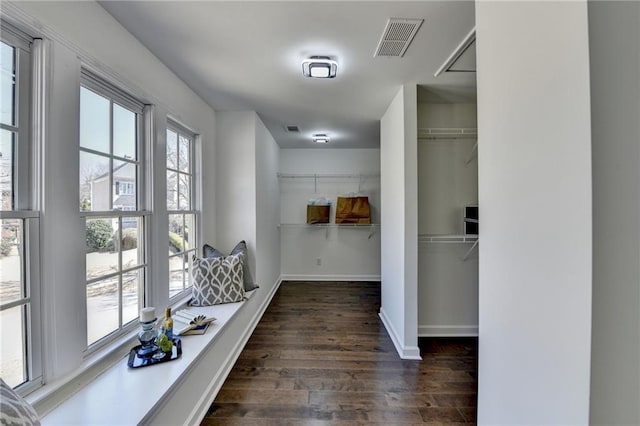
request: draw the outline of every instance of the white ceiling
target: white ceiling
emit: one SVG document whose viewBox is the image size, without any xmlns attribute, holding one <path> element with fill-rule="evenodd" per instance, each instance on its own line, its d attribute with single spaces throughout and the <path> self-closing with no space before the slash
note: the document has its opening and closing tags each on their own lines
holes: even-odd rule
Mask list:
<svg viewBox="0 0 640 426">
<path fill-rule="evenodd" d="M 473 98 L 475 91 L 475 73 L 446 73 L 436 78 L 433 74 L 474 26 L 474 1 L 451 1 L 374 2 L 286 1 L 282 2 L 210 1 L 191 2 L 171 1 L 101 1 L 101 5 L 216 110 L 256 110 L 280 146 L 286 148 L 319 147 L 310 141 L 312 133 L 327 133 L 332 143 L 322 146 L 329 148 L 379 148 L 379 120 L 402 84 L 415 83 Z M 424 18 L 424 22 L 403 58 L 372 57 L 387 21 L 391 18 Z M 338 61 L 338 76 L 333 79 L 310 79 L 302 76 L 301 60 L 312 55 L 330 56 Z M 286 132 L 284 125 L 299 125 L 300 134 Z"/>
</svg>

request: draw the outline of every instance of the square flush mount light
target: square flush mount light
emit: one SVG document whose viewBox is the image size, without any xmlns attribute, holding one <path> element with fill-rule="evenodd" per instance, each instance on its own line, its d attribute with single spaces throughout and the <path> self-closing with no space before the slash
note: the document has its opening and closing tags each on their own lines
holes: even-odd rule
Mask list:
<svg viewBox="0 0 640 426">
<path fill-rule="evenodd" d="M 329 137 L 325 134 L 314 134 L 312 138 L 313 142 L 323 144 L 325 144 L 329 142 Z"/>
<path fill-rule="evenodd" d="M 325 56 L 313 56 L 308 59 L 305 59 L 302 63 L 303 74 L 305 77 L 318 78 L 333 78 L 336 76 L 337 66 L 337 62 Z"/>
</svg>

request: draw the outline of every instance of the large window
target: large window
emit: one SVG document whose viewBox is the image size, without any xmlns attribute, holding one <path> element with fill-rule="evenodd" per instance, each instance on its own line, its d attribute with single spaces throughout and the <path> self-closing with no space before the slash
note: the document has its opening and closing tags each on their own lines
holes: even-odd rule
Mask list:
<svg viewBox="0 0 640 426">
<path fill-rule="evenodd" d="M 80 179 L 79 208 L 85 218 L 86 226 L 86 292 L 87 314 L 87 346 L 91 345 L 118 331 L 137 318 L 140 308 L 144 303 L 145 278 L 147 274 L 145 250 L 145 227 L 143 167 L 141 124 L 144 105 L 88 73 L 84 72 L 80 96 Z"/>
<path fill-rule="evenodd" d="M 30 134 L 32 100 L 31 89 L 31 41 L 2 21 L 3 29 L 0 46 L 0 246 L 0 375 L 10 386 L 16 387 L 41 377 L 39 306 L 39 267 L 38 263 L 39 219 L 37 196 L 33 183 L 34 179 L 33 149 Z"/>
<path fill-rule="evenodd" d="M 196 226 L 197 216 L 194 197 L 195 190 L 194 163 L 195 136 L 191 133 L 174 123 L 170 123 L 167 132 L 167 209 L 169 217 L 169 254 L 170 276 L 170 297 L 180 294 L 190 286 L 192 259 L 197 250 L 197 230 Z"/>
</svg>

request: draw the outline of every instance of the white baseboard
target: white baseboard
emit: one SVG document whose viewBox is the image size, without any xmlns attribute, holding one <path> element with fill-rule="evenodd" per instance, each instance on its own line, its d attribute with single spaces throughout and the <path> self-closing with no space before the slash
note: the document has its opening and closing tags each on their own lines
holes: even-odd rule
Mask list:
<svg viewBox="0 0 640 426">
<path fill-rule="evenodd" d="M 418 337 L 477 337 L 479 334 L 479 330 L 477 325 L 464 325 L 460 326 L 450 325 L 441 325 L 435 326 L 423 325 L 418 327 Z"/>
<path fill-rule="evenodd" d="M 265 299 L 252 318 L 244 332 L 225 360 L 223 366 L 212 379 L 210 384 L 184 423 L 185 424 L 200 424 L 204 418 L 208 410 L 212 404 L 238 358 L 259 322 L 283 280 L 281 275 Z"/>
<path fill-rule="evenodd" d="M 402 345 L 398 334 L 397 333 L 390 320 L 383 309 L 381 307 L 379 315 L 399 355 L 402 359 L 415 360 L 422 360 L 420 353 L 419 347 L 415 346 L 406 346 Z"/>
<path fill-rule="evenodd" d="M 331 274 L 323 275 L 312 275 L 290 274 L 283 274 L 280 278 L 284 281 L 353 281 L 381 281 L 381 275 L 343 275 L 337 274 L 329 275 Z"/>
</svg>

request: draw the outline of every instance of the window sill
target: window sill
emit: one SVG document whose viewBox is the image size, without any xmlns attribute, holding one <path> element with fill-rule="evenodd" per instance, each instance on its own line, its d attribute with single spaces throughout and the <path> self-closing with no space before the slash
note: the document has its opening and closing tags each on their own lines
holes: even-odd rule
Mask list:
<svg viewBox="0 0 640 426">
<path fill-rule="evenodd" d="M 86 386 L 102 373 L 111 368 L 123 358 L 128 355 L 131 348 L 139 343 L 137 337 L 140 327 L 135 327 L 128 332 L 116 339 L 85 355 L 82 364 L 73 372 L 54 381 L 49 382 L 44 385 L 34 386 L 33 390 L 29 391 L 24 398 L 35 407 L 38 413 L 42 416 L 46 415 L 56 407 L 68 399 L 76 392 Z M 172 303 L 172 307 L 175 311 L 185 306 L 190 301 L 191 293 L 177 297 Z"/>
<path fill-rule="evenodd" d="M 201 357 L 225 328 L 226 325 L 247 301 L 208 307 L 193 308 L 217 318 L 204 335 L 182 336 L 182 356 L 177 360 L 144 368 L 132 369 L 128 368 L 126 360 L 129 352 L 127 349 L 125 357 L 119 356 L 118 362 L 100 375 L 84 385 L 75 393 L 66 395 L 66 399 L 42 418 L 42 425 L 79 424 L 87 425 L 94 424 L 112 424 L 116 415 L 118 424 L 137 424 L 153 412 L 172 391 L 174 387 L 197 363 Z M 247 293 L 247 298 L 251 298 L 255 291 Z"/>
</svg>

